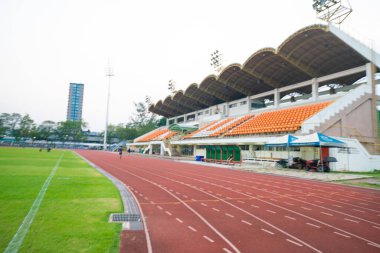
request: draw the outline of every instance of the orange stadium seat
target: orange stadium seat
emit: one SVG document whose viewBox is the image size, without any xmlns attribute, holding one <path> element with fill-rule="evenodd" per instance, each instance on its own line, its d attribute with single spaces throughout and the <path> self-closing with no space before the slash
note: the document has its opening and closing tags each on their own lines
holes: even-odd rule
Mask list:
<svg viewBox="0 0 380 253">
<path fill-rule="evenodd" d="M 304 121 L 326 107 L 332 103 L 331 100 L 330 102 L 326 102 L 310 105 L 296 107 L 274 111 L 261 113 L 255 117 L 251 118 L 241 125 L 234 128 L 225 134 L 227 136 L 242 135 L 257 134 L 261 134 L 283 132 L 294 132 L 298 130 L 301 126 Z"/>
</svg>

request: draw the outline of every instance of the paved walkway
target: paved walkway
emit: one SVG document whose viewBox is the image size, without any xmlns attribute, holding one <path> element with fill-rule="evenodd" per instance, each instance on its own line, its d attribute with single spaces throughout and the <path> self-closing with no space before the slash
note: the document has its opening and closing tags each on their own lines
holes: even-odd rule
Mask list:
<svg viewBox="0 0 380 253">
<path fill-rule="evenodd" d="M 313 180 L 324 181 L 328 181 L 349 180 L 367 178 L 371 178 L 371 176 L 350 174 L 340 173 L 330 173 L 310 172 L 302 170 L 291 169 L 287 169 L 275 167 L 265 167 L 257 165 L 248 164 L 236 165 L 229 165 L 209 163 L 192 161 L 179 161 L 181 162 L 192 163 L 200 165 L 228 168 L 238 170 L 250 171 L 258 173 L 279 175 L 286 176 L 294 177 Z"/>
</svg>

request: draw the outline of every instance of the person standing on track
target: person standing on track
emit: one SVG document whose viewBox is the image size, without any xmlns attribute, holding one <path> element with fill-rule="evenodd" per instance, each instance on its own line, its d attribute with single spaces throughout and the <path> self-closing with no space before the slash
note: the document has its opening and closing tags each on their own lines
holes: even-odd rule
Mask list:
<svg viewBox="0 0 380 253">
<path fill-rule="evenodd" d="M 122 155 L 123 149 L 121 145 L 118 149 L 119 155 L 120 160 L 122 157 Z"/>
</svg>

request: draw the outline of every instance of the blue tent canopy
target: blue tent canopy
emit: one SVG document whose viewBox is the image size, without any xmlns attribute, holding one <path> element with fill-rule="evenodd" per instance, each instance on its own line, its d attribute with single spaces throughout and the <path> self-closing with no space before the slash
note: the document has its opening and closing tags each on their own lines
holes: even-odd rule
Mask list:
<svg viewBox="0 0 380 253">
<path fill-rule="evenodd" d="M 279 137 L 270 141 L 263 145 L 266 147 L 287 147 L 291 146 L 292 141 L 297 140 L 298 138 L 292 135 L 289 134 L 281 137 Z"/>
<path fill-rule="evenodd" d="M 290 146 L 302 146 L 323 147 L 321 146 L 328 147 L 343 147 L 347 146 L 346 143 L 318 132 L 313 134 L 297 137 L 299 138 L 295 140 L 290 143 Z"/>
</svg>

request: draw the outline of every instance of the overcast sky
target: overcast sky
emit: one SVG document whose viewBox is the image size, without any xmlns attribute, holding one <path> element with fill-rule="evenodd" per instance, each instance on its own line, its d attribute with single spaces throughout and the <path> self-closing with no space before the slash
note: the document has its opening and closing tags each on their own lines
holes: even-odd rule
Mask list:
<svg viewBox="0 0 380 253">
<path fill-rule="evenodd" d="M 66 119 L 67 102 L 70 82 L 85 83 L 83 118 L 88 123 L 91 130 L 102 131 L 105 125 L 107 82 L 105 75 L 105 68 L 109 58 L 115 74 L 112 79 L 109 123 L 126 123 L 134 111 L 133 102 L 144 101 L 146 95 L 151 96 L 154 103 L 170 94 L 167 88 L 169 80 L 174 79 L 178 89 L 184 89 L 192 83 L 199 83 L 208 75 L 213 73 L 210 63 L 210 54 L 217 49 L 224 54 L 224 65 L 235 63 L 243 63 L 254 52 L 265 47 L 276 47 L 291 34 L 304 27 L 318 22 L 312 7 L 312 0 L 233 0 L 194 0 L 190 1 L 168 0 L 145 0 L 138 1 L 115 0 L 0 0 L 0 113 L 7 112 L 28 113 L 38 123 L 45 120 L 62 121 Z M 353 11 L 341 27 L 346 31 L 368 44 L 372 43 L 379 53 L 380 35 L 380 0 L 350 0 Z"/>
</svg>

